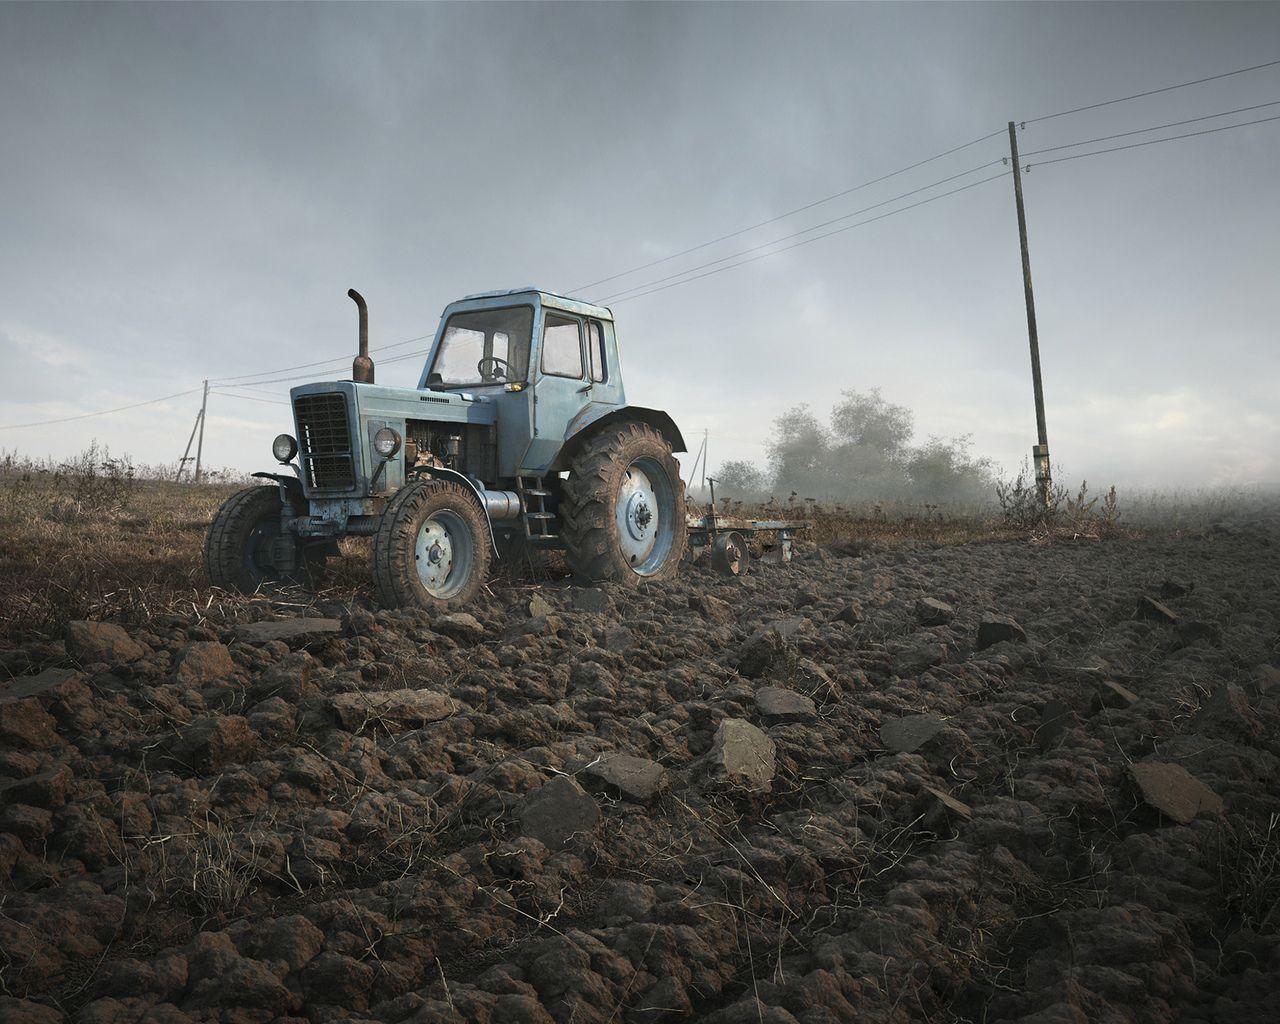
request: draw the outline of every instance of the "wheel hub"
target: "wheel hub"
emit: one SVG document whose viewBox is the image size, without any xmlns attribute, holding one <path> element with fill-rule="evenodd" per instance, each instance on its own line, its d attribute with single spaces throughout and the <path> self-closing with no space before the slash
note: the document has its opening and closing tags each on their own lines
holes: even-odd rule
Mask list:
<svg viewBox="0 0 1280 1024">
<path fill-rule="evenodd" d="M 660 503 L 652 481 L 645 471 L 637 465 L 633 465 L 626 470 L 619 492 L 616 509 L 618 536 L 623 555 L 632 566 L 642 564 L 652 554 L 661 526 Z"/>
<path fill-rule="evenodd" d="M 424 586 L 433 594 L 439 591 L 446 585 L 454 560 L 453 545 L 449 531 L 443 523 L 429 519 L 423 524 L 415 546 L 415 557 L 418 574 Z"/>
</svg>

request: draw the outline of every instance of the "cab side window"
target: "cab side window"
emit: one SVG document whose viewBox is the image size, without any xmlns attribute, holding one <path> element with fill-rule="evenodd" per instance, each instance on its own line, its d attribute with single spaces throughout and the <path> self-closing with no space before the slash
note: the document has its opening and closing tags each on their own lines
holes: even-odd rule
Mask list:
<svg viewBox="0 0 1280 1024">
<path fill-rule="evenodd" d="M 545 374 L 581 379 L 584 371 L 579 321 L 547 313 L 545 321 L 542 356 L 542 369 Z"/>
<path fill-rule="evenodd" d="M 590 319 L 587 323 L 588 349 L 590 358 L 591 374 L 591 381 L 598 383 L 607 381 L 607 369 L 602 325 L 597 321 Z"/>
</svg>

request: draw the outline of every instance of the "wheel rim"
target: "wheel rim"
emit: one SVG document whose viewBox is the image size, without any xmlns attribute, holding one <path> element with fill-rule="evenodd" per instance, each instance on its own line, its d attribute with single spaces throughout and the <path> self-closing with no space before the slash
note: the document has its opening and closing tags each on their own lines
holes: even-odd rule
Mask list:
<svg viewBox="0 0 1280 1024">
<path fill-rule="evenodd" d="M 418 577 L 425 590 L 436 599 L 448 599 L 462 590 L 471 576 L 475 560 L 474 544 L 465 520 L 456 513 L 448 510 L 441 510 L 428 517 L 420 527 L 415 544 L 415 558 Z"/>
<path fill-rule="evenodd" d="M 616 504 L 615 514 L 620 550 L 631 570 L 641 576 L 652 575 L 664 565 L 672 546 L 675 528 L 675 496 L 665 470 L 655 459 L 644 457 L 634 461 L 625 469 Z"/>
<path fill-rule="evenodd" d="M 258 520 L 250 530 L 243 552 L 244 566 L 254 579 L 262 580 L 271 578 L 275 571 L 271 559 L 271 542 L 280 535 L 279 514 L 274 514 Z"/>
</svg>

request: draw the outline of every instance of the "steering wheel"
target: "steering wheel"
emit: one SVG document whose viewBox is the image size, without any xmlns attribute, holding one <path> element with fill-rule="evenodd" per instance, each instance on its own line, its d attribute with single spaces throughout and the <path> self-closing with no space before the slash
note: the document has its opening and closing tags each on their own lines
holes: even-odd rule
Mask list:
<svg viewBox="0 0 1280 1024">
<path fill-rule="evenodd" d="M 483 380 L 494 380 L 509 378 L 511 366 L 506 360 L 495 356 L 488 356 L 480 359 L 477 364 L 477 371 Z"/>
</svg>

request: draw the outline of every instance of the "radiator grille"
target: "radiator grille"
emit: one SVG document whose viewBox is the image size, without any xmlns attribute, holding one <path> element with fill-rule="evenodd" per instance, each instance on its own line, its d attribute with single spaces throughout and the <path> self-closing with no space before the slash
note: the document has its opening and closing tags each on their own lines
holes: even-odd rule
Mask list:
<svg viewBox="0 0 1280 1024">
<path fill-rule="evenodd" d="M 321 490 L 347 491 L 355 487 L 354 467 L 346 398 L 341 393 L 299 396 L 295 401 L 295 416 L 299 432 L 299 444 L 306 480 L 310 489 Z"/>
</svg>

